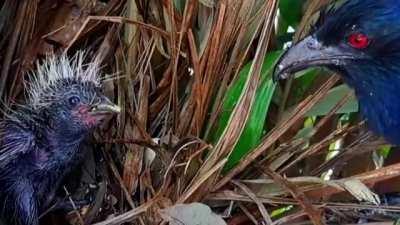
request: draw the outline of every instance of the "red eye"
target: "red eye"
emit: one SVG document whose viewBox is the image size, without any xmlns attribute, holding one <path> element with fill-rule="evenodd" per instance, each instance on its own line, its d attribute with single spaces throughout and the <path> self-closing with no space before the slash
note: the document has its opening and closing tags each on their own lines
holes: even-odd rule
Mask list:
<svg viewBox="0 0 400 225">
<path fill-rule="evenodd" d="M 351 34 L 348 38 L 348 43 L 353 47 L 359 49 L 363 49 L 369 46 L 370 41 L 367 35 L 360 33 L 353 33 L 355 34 Z"/>
</svg>

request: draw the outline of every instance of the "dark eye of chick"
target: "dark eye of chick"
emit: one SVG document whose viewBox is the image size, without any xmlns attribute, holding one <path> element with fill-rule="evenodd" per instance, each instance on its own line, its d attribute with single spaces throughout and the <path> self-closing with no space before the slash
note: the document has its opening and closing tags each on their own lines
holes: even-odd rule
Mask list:
<svg viewBox="0 0 400 225">
<path fill-rule="evenodd" d="M 68 101 L 71 107 L 73 107 L 79 104 L 81 100 L 78 96 L 73 96 L 69 97 Z"/>
</svg>

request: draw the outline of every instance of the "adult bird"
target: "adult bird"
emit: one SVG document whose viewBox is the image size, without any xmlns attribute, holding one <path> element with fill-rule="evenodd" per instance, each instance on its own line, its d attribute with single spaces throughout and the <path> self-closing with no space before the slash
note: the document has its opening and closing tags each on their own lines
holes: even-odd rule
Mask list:
<svg viewBox="0 0 400 225">
<path fill-rule="evenodd" d="M 275 69 L 275 79 L 285 78 L 294 73 L 309 67 L 318 66 L 324 66 L 339 73 L 345 82 L 354 89 L 360 104 L 360 110 L 372 130 L 394 144 L 400 144 L 400 1 L 396 0 L 348 0 L 338 7 L 333 7 L 324 11 L 311 34 L 290 48 L 279 60 Z"/>
<path fill-rule="evenodd" d="M 36 72 L 31 75 L 32 79 L 27 83 L 27 102 L 8 115 L 0 123 L 0 198 L 1 206 L 0 211 L 2 218 L 10 224 L 39 225 L 39 215 L 46 210 L 52 202 L 56 191 L 65 175 L 78 165 L 84 154 L 82 146 L 85 139 L 91 132 L 109 114 L 119 112 L 119 107 L 112 103 L 101 91 L 101 82 L 99 76 L 99 66 L 97 62 L 84 64 L 84 53 L 79 53 L 69 60 L 65 55 L 47 58 L 43 64 L 39 66 Z"/>
</svg>

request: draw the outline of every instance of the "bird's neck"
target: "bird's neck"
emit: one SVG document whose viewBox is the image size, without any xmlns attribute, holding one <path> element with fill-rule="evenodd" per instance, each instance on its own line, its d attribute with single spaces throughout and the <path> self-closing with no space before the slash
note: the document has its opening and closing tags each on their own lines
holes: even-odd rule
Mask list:
<svg viewBox="0 0 400 225">
<path fill-rule="evenodd" d="M 31 152 L 31 155 L 27 156 L 34 160 L 32 163 L 43 169 L 47 168 L 48 170 L 66 168 L 70 164 L 81 155 L 80 149 L 79 147 L 86 137 L 86 132 L 75 133 L 66 127 L 57 126 L 57 124 L 50 124 L 48 119 L 42 119 L 44 117 L 32 110 L 25 109 L 20 111 L 20 113 L 14 115 L 15 119 L 10 122 L 17 123 L 17 125 L 27 130 L 34 136 L 22 137 L 20 138 L 31 138 L 35 140 L 33 142 L 40 151 Z M 21 140 L 22 142 L 27 140 Z"/>
<path fill-rule="evenodd" d="M 390 69 L 392 70 L 377 70 L 378 67 L 366 66 L 365 68 L 361 67 L 356 68 L 352 68 L 346 72 L 344 78 L 349 85 L 353 87 L 360 104 L 360 110 L 372 130 L 376 133 L 383 136 L 390 142 L 394 144 L 400 144 L 400 70 Z"/>
<path fill-rule="evenodd" d="M 47 139 L 50 145 L 54 149 L 56 149 L 56 151 L 52 152 L 53 156 L 61 159 L 62 161 L 63 159 L 67 160 L 79 151 L 79 145 L 83 142 L 87 135 L 86 132 L 71 132 L 67 129 L 64 127 L 56 127 L 47 131 Z"/>
<path fill-rule="evenodd" d="M 52 141 L 54 145 L 59 146 L 65 146 L 65 147 L 78 145 L 84 140 L 87 135 L 85 132 L 76 133 L 68 132 L 68 130 L 66 130 L 56 129 L 58 128 L 48 131 L 47 135 Z"/>
<path fill-rule="evenodd" d="M 85 138 L 89 132 L 89 131 L 85 129 L 81 129 L 77 128 L 72 121 L 64 119 L 60 119 L 58 115 L 54 115 L 49 115 L 49 120 L 47 132 L 47 136 L 51 137 L 51 140 L 54 140 L 54 144 L 56 145 L 65 146 L 74 146 L 82 142 Z"/>
<path fill-rule="evenodd" d="M 81 155 L 81 151 L 80 146 L 86 137 L 88 132 L 82 131 L 78 132 L 72 127 L 65 123 L 49 118 L 45 126 L 41 127 L 41 130 L 43 138 L 41 145 L 43 150 L 37 158 L 38 160 L 38 164 L 44 169 L 55 170 L 59 170 L 63 171 L 65 168 L 70 167 L 71 164 L 75 164 L 76 159 Z"/>
<path fill-rule="evenodd" d="M 66 134 L 65 132 L 52 130 L 54 131 L 47 133 L 47 138 L 49 145 L 48 152 L 43 153 L 44 155 L 45 163 L 43 163 L 43 169 L 51 172 L 50 175 L 56 175 L 61 177 L 68 173 L 69 173 L 70 169 L 74 167 L 81 162 L 84 154 L 84 149 L 80 148 L 85 139 L 85 135 L 76 135 Z"/>
</svg>

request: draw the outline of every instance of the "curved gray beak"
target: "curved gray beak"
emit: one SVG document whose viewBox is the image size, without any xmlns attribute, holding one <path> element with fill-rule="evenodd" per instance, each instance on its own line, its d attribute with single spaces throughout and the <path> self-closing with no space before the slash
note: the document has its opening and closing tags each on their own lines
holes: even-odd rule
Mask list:
<svg viewBox="0 0 400 225">
<path fill-rule="evenodd" d="M 304 39 L 293 46 L 284 54 L 282 56 L 276 65 L 274 71 L 274 80 L 277 81 L 280 79 L 285 79 L 296 72 L 303 70 L 310 67 L 319 66 L 335 66 L 337 67 L 345 64 L 349 59 L 353 59 L 357 58 L 357 54 L 355 52 L 348 49 L 337 46 L 325 46 L 312 36 L 309 36 Z"/>
<path fill-rule="evenodd" d="M 100 103 L 93 105 L 91 109 L 91 113 L 96 114 L 110 114 L 119 113 L 121 112 L 121 108 L 117 105 L 111 102 L 108 98 L 104 97 L 103 97 Z"/>
</svg>

